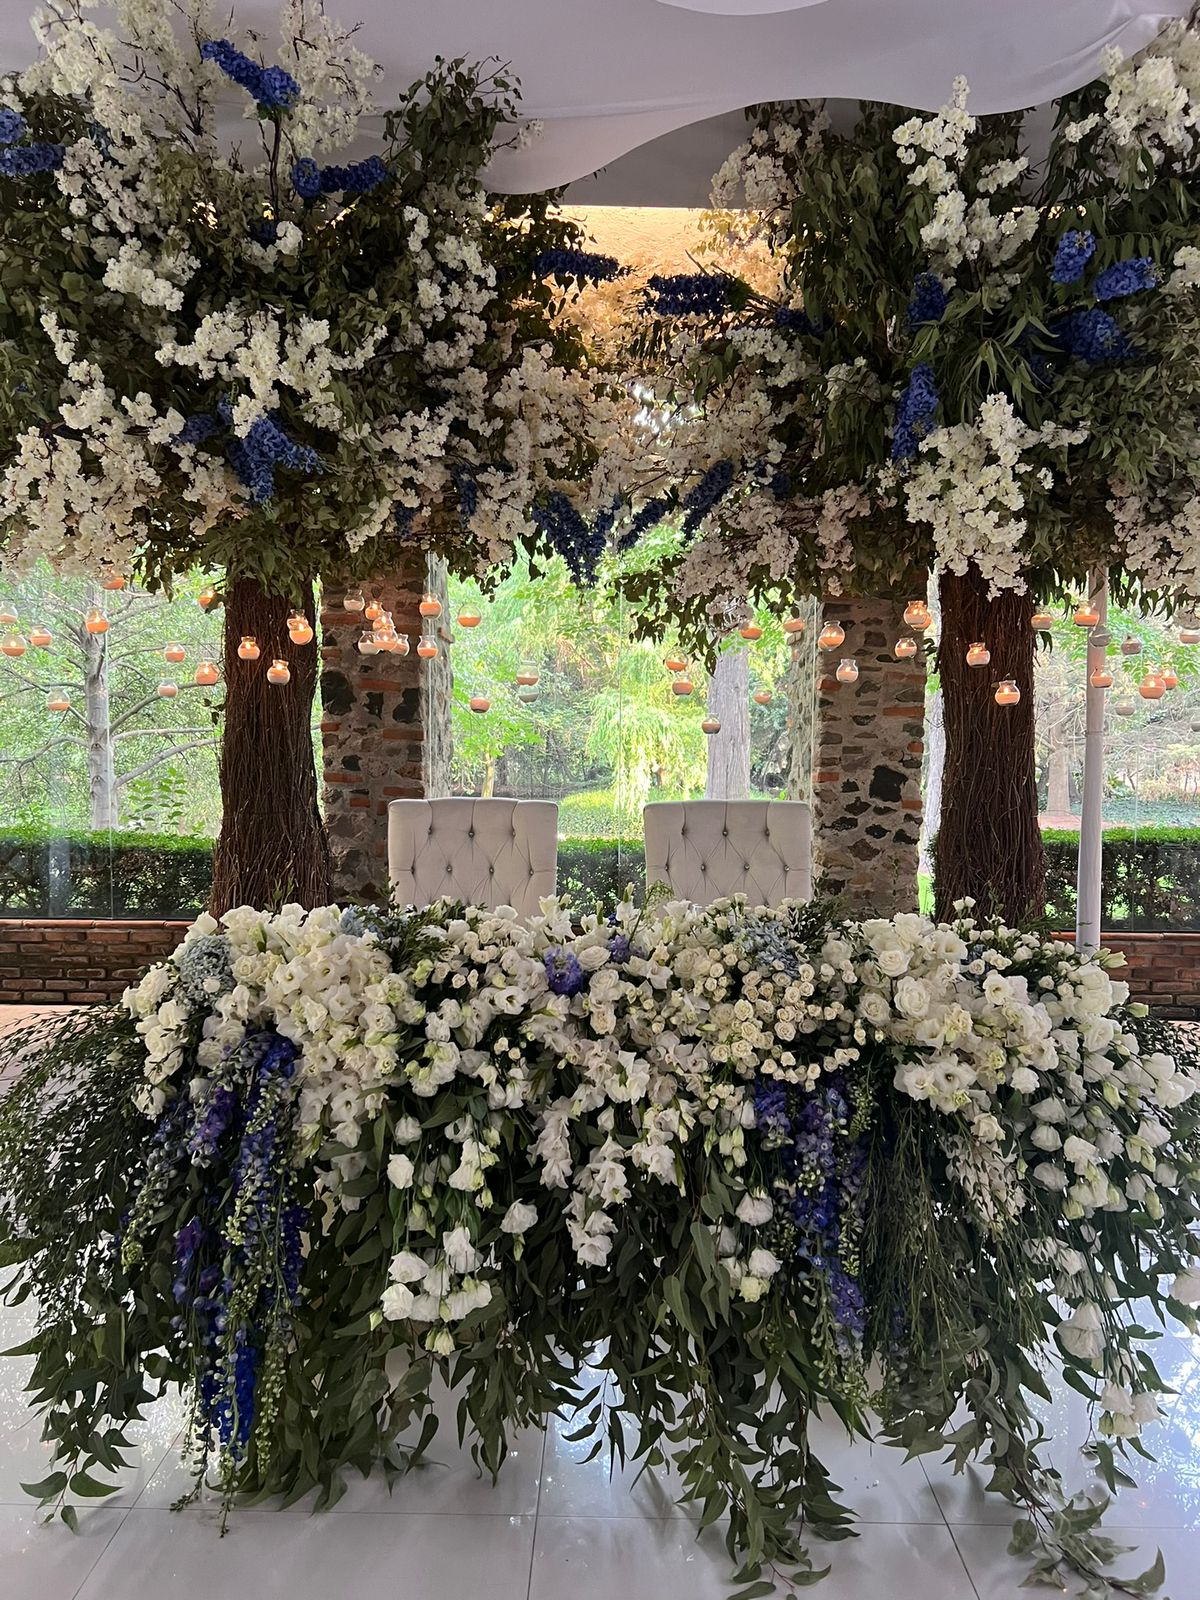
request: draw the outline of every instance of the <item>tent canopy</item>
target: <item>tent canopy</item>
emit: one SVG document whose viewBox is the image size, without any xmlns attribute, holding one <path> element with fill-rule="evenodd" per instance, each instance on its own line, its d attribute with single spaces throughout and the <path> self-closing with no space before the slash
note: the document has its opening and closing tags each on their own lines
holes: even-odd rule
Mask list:
<svg viewBox="0 0 1200 1600">
<path fill-rule="evenodd" d="M 968 77 L 975 112 L 1010 110 L 1043 103 L 1095 76 L 1102 48 L 1113 44 L 1129 55 L 1145 44 L 1168 18 L 1188 12 L 1191 0 L 1155 5 L 1139 0 L 327 0 L 330 13 L 348 25 L 361 22 L 357 43 L 384 68 L 380 99 L 426 72 L 436 57 L 499 58 L 521 79 L 526 115 L 545 122 L 544 135 L 522 151 L 498 151 L 491 176 L 495 188 L 519 192 L 567 184 L 618 162 L 599 182 L 582 186 L 577 198 L 618 203 L 682 205 L 704 203 L 709 176 L 741 134 L 741 108 L 763 100 L 807 98 L 879 99 L 930 111 L 945 103 L 955 74 Z M 34 0 L 4 0 L 0 21 L 0 47 L 5 65 L 22 66 L 34 52 L 27 16 Z M 235 25 L 274 38 L 278 0 L 237 0 Z"/>
</svg>

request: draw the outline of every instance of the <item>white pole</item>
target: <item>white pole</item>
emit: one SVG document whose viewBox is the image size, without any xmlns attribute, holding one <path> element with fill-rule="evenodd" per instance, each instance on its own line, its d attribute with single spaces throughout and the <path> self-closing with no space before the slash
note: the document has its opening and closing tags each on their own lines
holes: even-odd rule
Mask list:
<svg viewBox="0 0 1200 1600">
<path fill-rule="evenodd" d="M 1105 688 L 1092 686 L 1091 675 L 1105 666 L 1106 645 L 1093 643 L 1094 632 L 1088 641 L 1083 792 L 1078 852 L 1076 946 L 1080 952 L 1094 952 L 1100 944 L 1102 873 L 1102 803 L 1105 760 Z M 1097 628 L 1102 639 L 1107 639 L 1108 578 L 1106 569 L 1096 569 L 1090 577 L 1090 599 L 1099 615 Z"/>
</svg>

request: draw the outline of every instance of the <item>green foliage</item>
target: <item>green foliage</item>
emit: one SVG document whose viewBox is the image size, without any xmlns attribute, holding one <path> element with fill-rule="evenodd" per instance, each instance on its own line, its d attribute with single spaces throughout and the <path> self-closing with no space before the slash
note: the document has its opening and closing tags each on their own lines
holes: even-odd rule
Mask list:
<svg viewBox="0 0 1200 1600">
<path fill-rule="evenodd" d="M 560 840 L 558 851 L 558 893 L 569 896 L 580 915 L 597 909 L 608 915 L 630 887 L 640 902 L 645 890 L 645 859 L 644 844 L 641 838 L 578 838 Z"/>
<path fill-rule="evenodd" d="M 1106 829 L 1103 835 L 1101 881 L 1101 925 L 1105 930 L 1156 931 L 1200 929 L 1200 828 L 1147 827 Z M 1065 929 L 1075 926 L 1078 833 L 1047 830 L 1043 835 L 1046 851 L 1046 917 L 1048 926 Z"/>
<path fill-rule="evenodd" d="M 68 833 L 32 826 L 0 831 L 0 913 L 10 915 L 103 917 L 192 916 L 207 903 L 212 871 L 212 847 L 208 841 L 136 832 Z"/>
</svg>

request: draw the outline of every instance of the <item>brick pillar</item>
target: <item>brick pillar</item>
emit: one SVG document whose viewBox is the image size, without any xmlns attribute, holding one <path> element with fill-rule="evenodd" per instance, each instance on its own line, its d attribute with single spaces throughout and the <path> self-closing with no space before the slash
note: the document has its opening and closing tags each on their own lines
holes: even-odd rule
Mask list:
<svg viewBox="0 0 1200 1600">
<path fill-rule="evenodd" d="M 325 814 L 332 856 L 333 895 L 339 902 L 383 900 L 387 895 L 386 808 L 391 799 L 425 794 L 421 678 L 424 666 L 414 650 L 422 628 L 418 607 L 425 584 L 424 558 L 363 586 L 364 595 L 377 597 L 393 617 L 397 631 L 410 637 L 409 656 L 381 653 L 364 657 L 357 650 L 360 633 L 371 624 L 343 608 L 344 588 L 327 594 L 322 612 L 321 730 L 323 742 Z"/>
<path fill-rule="evenodd" d="M 925 659 L 896 660 L 891 650 L 897 637 L 910 631 L 903 622 L 903 605 L 889 600 L 826 600 L 823 620 L 838 622 L 847 632 L 843 646 L 820 655 L 819 720 L 814 779 L 814 868 L 818 893 L 844 896 L 853 916 L 887 915 L 917 908 L 918 848 L 922 806 L 920 783 L 923 751 Z M 856 658 L 860 674 L 856 686 L 838 684 L 833 672 L 842 657 Z"/>
</svg>

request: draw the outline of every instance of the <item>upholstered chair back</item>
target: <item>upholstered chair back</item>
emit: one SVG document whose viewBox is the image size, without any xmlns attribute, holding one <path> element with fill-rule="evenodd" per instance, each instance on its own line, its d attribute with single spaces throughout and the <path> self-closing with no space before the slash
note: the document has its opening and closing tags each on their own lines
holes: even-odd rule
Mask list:
<svg viewBox="0 0 1200 1600">
<path fill-rule="evenodd" d="M 745 894 L 753 905 L 776 905 L 786 899 L 806 900 L 812 897 L 810 807 L 798 801 L 701 801 L 652 803 L 644 809 L 647 887 L 665 883 L 676 896 L 702 905 L 728 895 Z"/>
<path fill-rule="evenodd" d="M 465 798 L 394 801 L 388 807 L 389 874 L 397 904 L 423 906 L 447 895 L 480 906 L 512 905 L 522 917 L 536 915 L 541 898 L 555 893 L 557 864 L 557 806 L 551 802 Z"/>
</svg>

